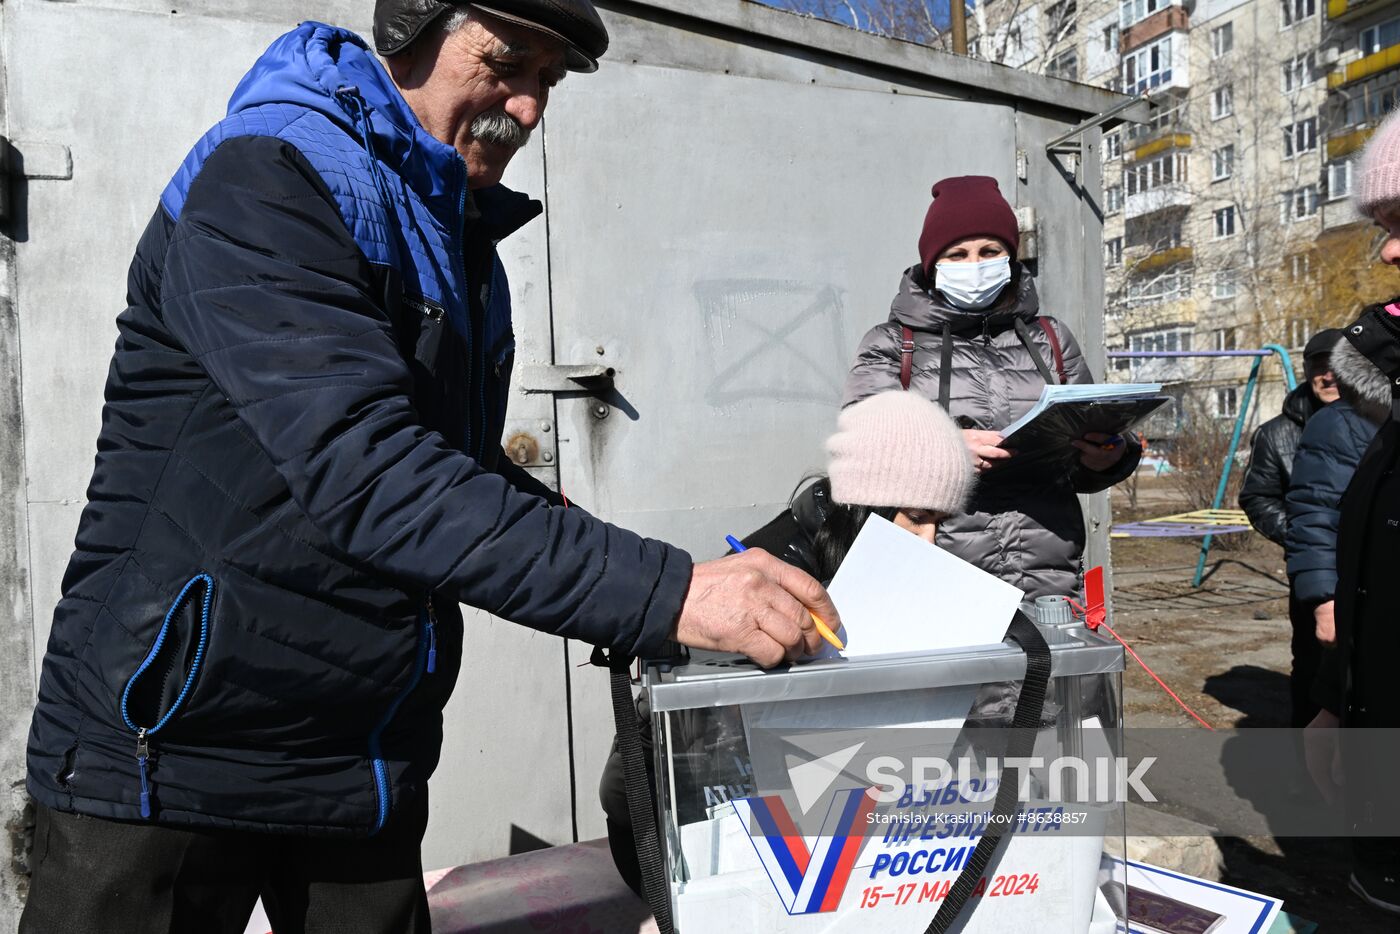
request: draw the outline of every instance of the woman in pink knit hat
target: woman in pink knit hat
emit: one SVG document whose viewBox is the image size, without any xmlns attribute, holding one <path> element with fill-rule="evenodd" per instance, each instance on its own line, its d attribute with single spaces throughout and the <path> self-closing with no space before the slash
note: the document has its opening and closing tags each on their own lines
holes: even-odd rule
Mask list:
<svg viewBox="0 0 1400 934">
<path fill-rule="evenodd" d="M 878 515 L 932 543 L 941 524 L 964 511 L 977 479 L 957 425 L 940 407 L 918 394 L 897 391 L 877 394 L 841 411 L 836 432 L 827 440 L 828 473 L 793 498 L 790 508 L 743 541 L 748 547 L 762 547 L 824 582 L 829 582 L 869 515 Z"/>
<path fill-rule="evenodd" d="M 1354 859 L 1348 885 L 1355 894 L 1380 911 L 1400 916 L 1400 823 L 1394 803 L 1394 776 L 1400 769 L 1400 746 L 1393 731 L 1400 728 L 1400 694 L 1395 687 L 1395 659 L 1400 656 L 1400 627 L 1395 614 L 1400 602 L 1400 576 L 1394 572 L 1400 550 L 1400 327 L 1400 298 L 1372 305 L 1346 328 L 1331 361 L 1340 385 L 1364 388 L 1365 395 L 1380 402 L 1378 416 L 1384 421 L 1361 460 L 1342 499 L 1337 533 L 1333 649 L 1324 656 L 1313 694 L 1322 711 L 1305 732 L 1309 767 L 1325 796 L 1343 796 Z M 1376 131 L 1361 160 L 1354 205 L 1384 231 L 1379 258 L 1390 266 L 1400 266 L 1400 115 L 1393 115 Z M 1344 755 L 1337 752 L 1338 726 L 1365 728 L 1359 739 L 1343 744 Z"/>
</svg>

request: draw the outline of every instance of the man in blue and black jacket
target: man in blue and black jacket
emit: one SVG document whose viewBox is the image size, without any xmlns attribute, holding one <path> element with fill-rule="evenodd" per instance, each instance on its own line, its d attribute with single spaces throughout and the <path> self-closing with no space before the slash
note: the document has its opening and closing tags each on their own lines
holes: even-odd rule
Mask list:
<svg viewBox="0 0 1400 934">
<path fill-rule="evenodd" d="M 498 0 L 486 7 L 443 0 L 378 0 L 375 35 L 382 62 L 351 32 L 309 22 L 277 40 L 236 88 L 227 117 L 199 140 L 170 183 L 136 250 L 108 382 L 95 470 L 53 625 L 29 741 L 29 789 L 38 804 L 33 886 L 21 931 L 240 931 L 260 893 L 278 931 L 428 931 L 418 850 L 426 820 L 426 784 L 439 758 L 443 709 L 458 672 L 463 636 L 459 601 L 539 630 L 641 656 L 667 641 L 745 653 L 767 666 L 819 647 L 808 609 L 835 621 L 835 610 L 817 582 L 760 551 L 695 566 L 683 551 L 606 524 L 565 504 L 500 454 L 513 343 L 507 282 L 494 245 L 541 212 L 540 204 L 499 186 L 506 165 L 540 120 L 551 87 L 569 71 L 592 71 L 608 45 L 605 28 L 588 0 Z"/>
<path fill-rule="evenodd" d="M 1330 359 L 1340 399 L 1311 416 L 1300 437 L 1287 496 L 1287 526 L 1285 547 L 1290 585 L 1290 608 L 1293 619 L 1292 726 L 1298 730 L 1310 724 L 1320 709 L 1312 694 L 1327 652 L 1335 642 L 1335 607 L 1338 579 L 1338 536 L 1343 498 L 1364 455 L 1388 413 L 1387 387 L 1382 380 L 1377 390 L 1368 368 L 1357 363 L 1358 356 L 1348 341 L 1340 337 L 1334 341 Z"/>
</svg>

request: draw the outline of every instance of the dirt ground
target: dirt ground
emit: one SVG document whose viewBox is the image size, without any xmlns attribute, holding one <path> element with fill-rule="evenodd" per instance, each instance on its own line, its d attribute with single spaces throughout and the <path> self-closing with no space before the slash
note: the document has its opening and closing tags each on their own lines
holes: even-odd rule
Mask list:
<svg viewBox="0 0 1400 934">
<path fill-rule="evenodd" d="M 1287 583 L 1282 550 L 1256 533 L 1228 535 L 1227 548 L 1213 547 L 1202 588 L 1191 587 L 1201 543 L 1199 538 L 1113 540 L 1115 626 L 1118 631 L 1189 705 L 1218 728 L 1287 727 L 1289 718 L 1290 627 L 1287 610 Z M 1319 931 L 1352 934 L 1400 931 L 1400 919 L 1372 910 L 1347 890 L 1349 859 L 1345 843 L 1327 840 L 1266 838 L 1222 839 L 1227 883 L 1285 899 L 1289 913 L 1320 924 Z M 1188 725 L 1193 722 L 1131 659 L 1124 683 L 1125 718 L 1131 726 Z M 1118 490 L 1114 494 L 1114 521 L 1131 521 L 1189 511 L 1167 483 L 1143 479 L 1136 510 Z"/>
</svg>

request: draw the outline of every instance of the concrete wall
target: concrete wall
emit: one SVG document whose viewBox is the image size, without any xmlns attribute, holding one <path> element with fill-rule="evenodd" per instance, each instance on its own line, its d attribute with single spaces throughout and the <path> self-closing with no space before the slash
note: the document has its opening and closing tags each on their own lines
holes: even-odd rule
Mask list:
<svg viewBox="0 0 1400 934">
<path fill-rule="evenodd" d="M 604 362 L 617 367 L 619 393 L 600 418 L 595 399 L 516 394 L 511 425 L 541 442 L 534 470 L 605 516 L 713 557 L 726 531 L 746 532 L 774 514 L 805 471 L 822 466 L 820 442 L 831 429 L 845 367 L 861 332 L 884 318 L 901 271 L 910 264 L 931 181 L 946 174 L 995 174 L 1018 205 L 1037 207 L 1045 307 L 1074 328 L 1099 373 L 1103 370 L 1097 155 L 1074 173 L 1048 159 L 1043 144 L 1083 117 L 1117 102 L 1107 93 L 878 39 L 734 0 L 601 4 L 614 44 L 600 75 L 571 77 L 556 93 L 544 128 L 506 181 L 545 199 L 548 213 L 504 249 L 517 305 L 519 365 Z M 368 31 L 369 1 L 156 3 L 149 0 L 9 0 L 2 6 L 8 135 L 28 161 L 0 247 L 0 573 L 10 598 L 0 605 L 3 791 L 19 786 L 30 696 L 90 472 L 106 371 L 131 251 L 169 174 L 204 128 L 219 117 L 237 79 L 267 43 L 299 19 L 318 18 Z M 537 839 L 553 844 L 602 833 L 595 783 L 611 732 L 603 673 L 581 667 L 588 651 L 475 613 L 465 670 L 447 715 L 448 733 L 424 856 L 428 865 L 449 865 L 503 853 Z M 0 863 L 0 927 L 17 897 L 17 877 Z M 6 821 L 20 821 L 21 796 L 6 802 Z"/>
</svg>

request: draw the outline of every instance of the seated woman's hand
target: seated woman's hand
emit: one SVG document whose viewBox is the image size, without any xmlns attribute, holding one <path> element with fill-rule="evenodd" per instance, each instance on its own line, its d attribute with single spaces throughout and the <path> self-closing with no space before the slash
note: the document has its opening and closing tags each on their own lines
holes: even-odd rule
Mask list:
<svg viewBox="0 0 1400 934">
<path fill-rule="evenodd" d="M 1103 472 L 1112 468 L 1121 460 L 1127 450 L 1126 440 L 1120 435 L 1110 435 L 1096 432 L 1086 434 L 1083 439 L 1072 442 L 1073 446 L 1082 451 L 1080 461 L 1083 466 L 1092 471 Z"/>
<path fill-rule="evenodd" d="M 963 428 L 962 433 L 967 447 L 971 454 L 975 468 L 979 473 L 987 471 L 1001 462 L 1014 456 L 1014 452 L 998 447 L 1005 438 L 998 432 Z"/>
</svg>

